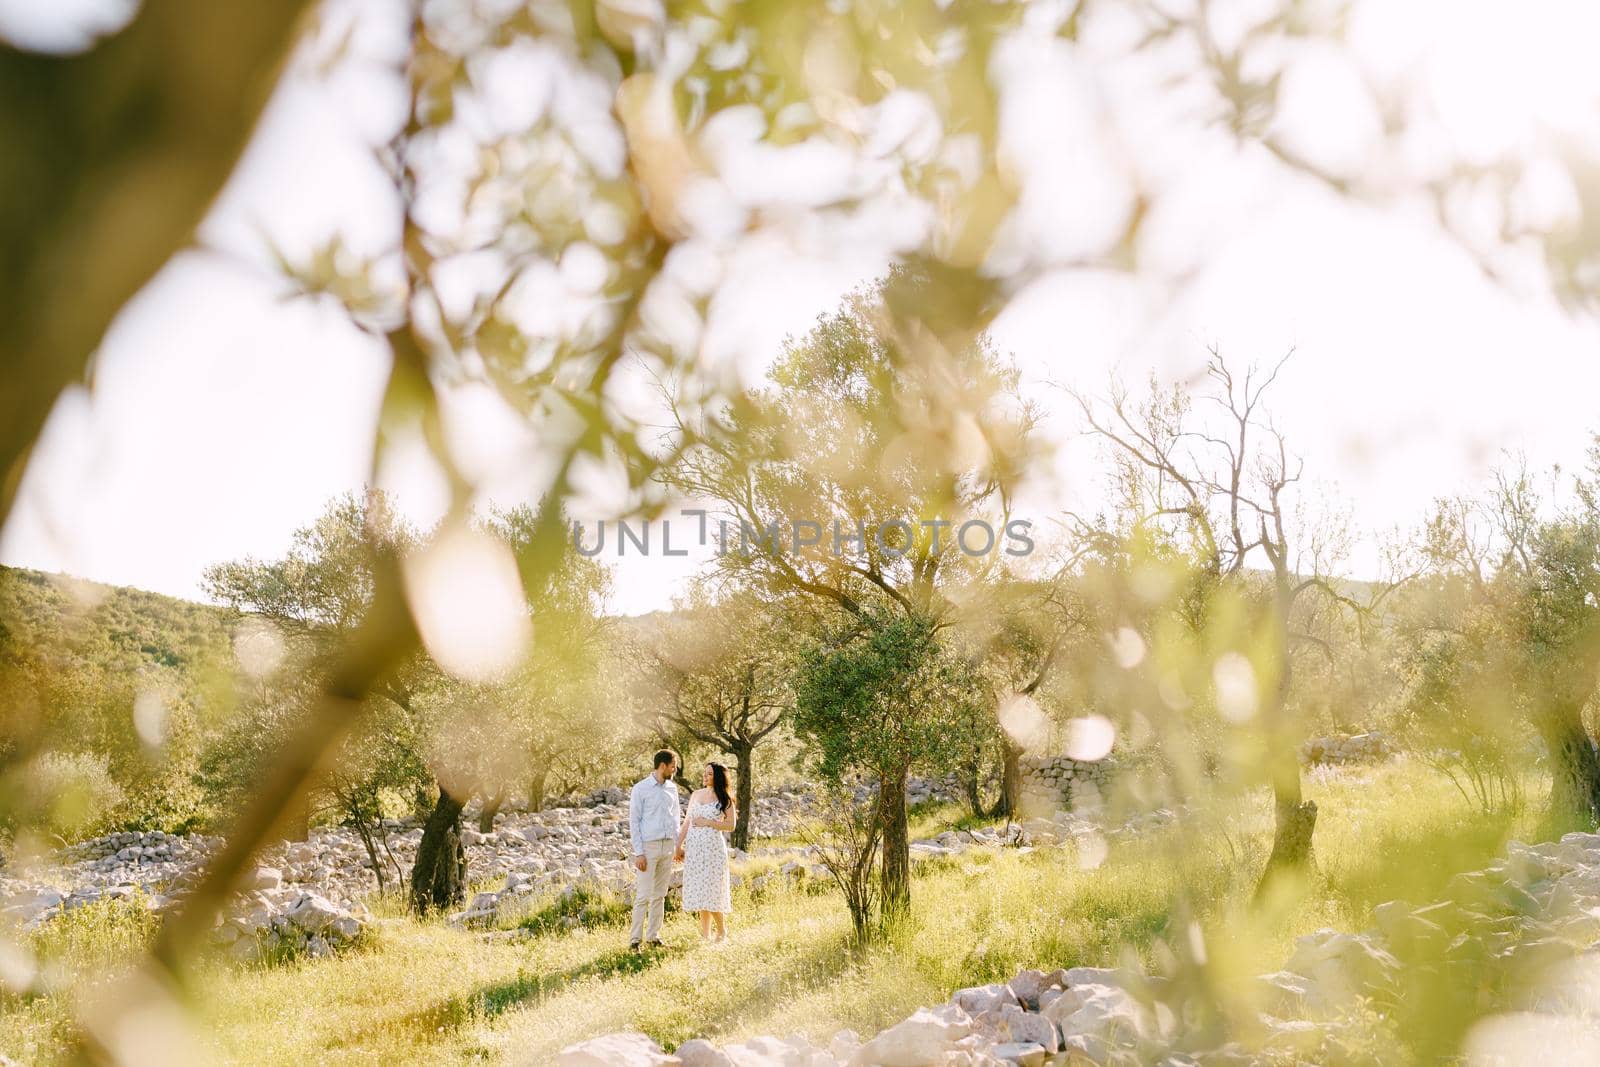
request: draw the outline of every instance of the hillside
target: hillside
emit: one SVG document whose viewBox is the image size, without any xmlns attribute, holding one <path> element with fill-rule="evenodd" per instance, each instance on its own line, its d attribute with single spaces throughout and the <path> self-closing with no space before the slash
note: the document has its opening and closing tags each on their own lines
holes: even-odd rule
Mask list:
<svg viewBox="0 0 1600 1067">
<path fill-rule="evenodd" d="M 231 638 L 226 610 L 129 587 L 114 586 L 68 576 L 0 565 L 0 647 L 8 657 L 40 662 L 58 668 L 77 663 L 131 671 L 146 665 L 189 671 L 227 656 Z"/>
</svg>

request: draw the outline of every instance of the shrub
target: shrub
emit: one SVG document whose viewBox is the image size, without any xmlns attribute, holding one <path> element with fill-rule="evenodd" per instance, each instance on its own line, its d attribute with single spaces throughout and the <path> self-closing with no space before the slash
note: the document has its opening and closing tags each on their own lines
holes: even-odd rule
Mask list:
<svg viewBox="0 0 1600 1067">
<path fill-rule="evenodd" d="M 7 822 L 34 826 L 69 840 L 91 836 L 107 827 L 117 806 L 123 799 L 123 791 L 112 778 L 106 758 L 97 754 L 48 751 L 33 759 L 20 777 L 19 809 L 8 816 Z"/>
</svg>

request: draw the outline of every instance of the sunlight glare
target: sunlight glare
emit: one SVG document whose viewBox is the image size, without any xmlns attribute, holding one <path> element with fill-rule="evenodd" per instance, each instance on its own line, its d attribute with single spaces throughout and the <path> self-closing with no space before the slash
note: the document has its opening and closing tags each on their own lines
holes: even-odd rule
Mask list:
<svg viewBox="0 0 1600 1067">
<path fill-rule="evenodd" d="M 1040 748 L 1047 741 L 1048 725 L 1046 715 L 1031 695 L 1020 693 L 1012 693 L 1001 700 L 997 713 L 1000 726 L 1010 738 L 1025 749 L 1032 751 Z"/>
<path fill-rule="evenodd" d="M 1138 666 L 1144 660 L 1146 653 L 1146 645 L 1142 637 L 1131 627 L 1124 626 L 1119 628 L 1109 639 L 1113 655 L 1119 666 L 1126 670 L 1130 670 Z"/>
<path fill-rule="evenodd" d="M 1068 724 L 1068 736 L 1065 753 L 1075 760 L 1086 762 L 1096 762 L 1105 758 L 1111 752 L 1116 736 L 1115 726 L 1105 717 L 1096 714 L 1073 719 Z"/>
<path fill-rule="evenodd" d="M 531 639 L 532 631 L 516 561 L 508 545 L 491 535 L 458 524 L 445 528 L 432 542 L 408 557 L 405 563 L 405 586 L 424 644 L 442 668 L 463 680 L 485 682 L 502 674 L 519 662 Z"/>
<path fill-rule="evenodd" d="M 235 632 L 233 645 L 235 657 L 241 669 L 252 678 L 261 679 L 270 676 L 281 665 L 285 652 L 284 641 L 274 626 L 261 618 L 246 618 Z"/>
<path fill-rule="evenodd" d="M 1244 723 L 1254 718 L 1258 709 L 1259 697 L 1255 672 L 1249 660 L 1238 652 L 1228 652 L 1218 658 L 1213 668 L 1213 673 L 1218 711 L 1225 720 L 1234 723 Z"/>
<path fill-rule="evenodd" d="M 147 689 L 140 692 L 135 699 L 132 714 L 135 730 L 142 742 L 153 748 L 160 747 L 165 740 L 169 711 L 167 702 L 169 694 L 157 689 Z"/>
</svg>

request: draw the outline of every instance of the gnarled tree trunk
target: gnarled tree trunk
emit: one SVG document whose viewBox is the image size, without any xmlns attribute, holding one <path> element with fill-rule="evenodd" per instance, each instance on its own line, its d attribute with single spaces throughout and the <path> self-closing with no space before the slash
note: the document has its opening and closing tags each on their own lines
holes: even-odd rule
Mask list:
<svg viewBox="0 0 1600 1067">
<path fill-rule="evenodd" d="M 478 820 L 478 829 L 480 833 L 487 834 L 494 831 L 494 820 L 504 804 L 506 797 L 506 791 L 502 788 L 493 797 L 485 799 Z"/>
<path fill-rule="evenodd" d="M 990 817 L 1012 819 L 1020 817 L 1020 808 L 1022 780 L 1020 762 L 1024 750 L 1008 736 L 1002 736 L 1002 762 L 1001 791 Z"/>
<path fill-rule="evenodd" d="M 1279 639 L 1284 658 L 1265 720 L 1268 731 L 1275 816 L 1273 845 L 1253 898 L 1260 904 L 1286 877 L 1299 878 L 1311 865 L 1314 832 L 1318 811 L 1316 803 L 1303 799 L 1299 754 L 1294 735 L 1285 722 L 1292 682 L 1292 666 L 1287 657 L 1290 643 L 1286 622 L 1291 605 L 1284 577 L 1280 573 L 1278 615 Z"/>
<path fill-rule="evenodd" d="M 980 763 L 976 760 L 963 766 L 961 772 L 961 780 L 969 809 L 974 816 L 981 818 L 988 816 L 990 811 L 982 796 L 982 776 Z"/>
<path fill-rule="evenodd" d="M 1280 765 L 1274 776 L 1275 824 L 1273 846 L 1256 889 L 1255 901 L 1262 902 L 1285 876 L 1297 877 L 1308 870 L 1311 862 L 1314 830 L 1318 812 L 1317 805 L 1302 798 L 1298 759 L 1291 749 L 1286 755 L 1278 757 Z"/>
<path fill-rule="evenodd" d="M 736 792 L 737 812 L 736 824 L 731 836 L 731 846 L 743 850 L 748 849 L 753 815 L 753 747 L 748 744 L 735 744 L 731 750 L 735 760 L 737 776 Z"/>
<path fill-rule="evenodd" d="M 529 808 L 534 812 L 542 812 L 545 802 L 546 787 L 548 772 L 547 767 L 542 767 L 533 773 L 529 786 Z"/>
<path fill-rule="evenodd" d="M 891 922 L 909 910 L 910 896 L 910 872 L 908 818 L 905 795 L 908 770 L 902 767 L 896 774 L 880 779 L 878 803 L 883 839 L 883 851 L 881 861 L 881 911 L 886 924 Z"/>
<path fill-rule="evenodd" d="M 410 901 L 412 909 L 419 914 L 455 906 L 463 901 L 466 878 L 466 859 L 460 832 L 460 816 L 466 800 L 453 797 L 441 785 L 436 803 L 425 824 L 411 878 Z"/>
<path fill-rule="evenodd" d="M 1551 785 L 1550 804 L 1553 814 L 1574 815 L 1591 822 L 1600 814 L 1600 761 L 1583 724 L 1580 703 L 1569 700 L 1553 702 L 1542 717 L 1541 730 L 1549 750 L 1551 765 Z"/>
</svg>

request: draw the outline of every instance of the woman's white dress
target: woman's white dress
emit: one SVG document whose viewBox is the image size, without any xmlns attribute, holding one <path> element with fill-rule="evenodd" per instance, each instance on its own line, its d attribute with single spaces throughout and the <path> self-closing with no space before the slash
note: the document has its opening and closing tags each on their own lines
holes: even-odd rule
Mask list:
<svg viewBox="0 0 1600 1067">
<path fill-rule="evenodd" d="M 691 913 L 703 911 L 726 913 L 731 912 L 731 896 L 728 855 L 724 832 L 708 826 L 691 826 L 685 837 L 682 888 L 683 910 Z M 687 818 L 702 817 L 719 820 L 724 816 L 714 801 L 693 803 L 689 806 Z"/>
</svg>

